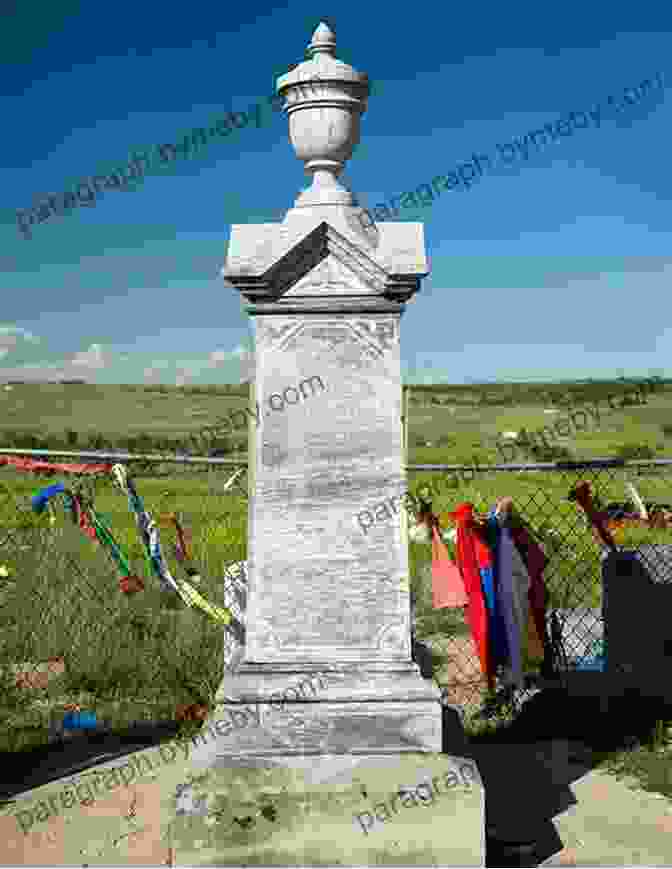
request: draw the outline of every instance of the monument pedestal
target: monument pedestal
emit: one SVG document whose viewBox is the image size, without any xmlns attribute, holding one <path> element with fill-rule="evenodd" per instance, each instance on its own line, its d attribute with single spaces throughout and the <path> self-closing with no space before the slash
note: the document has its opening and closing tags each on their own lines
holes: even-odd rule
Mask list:
<svg viewBox="0 0 672 869">
<path fill-rule="evenodd" d="M 191 756 L 196 767 L 236 757 L 268 757 L 284 763 L 287 758 L 320 755 L 398 755 L 402 753 L 440 752 L 442 743 L 440 693 L 437 687 L 422 679 L 415 664 L 377 662 L 367 666 L 327 663 L 293 664 L 269 663 L 261 665 L 248 662 L 242 664 L 237 672 L 226 677 L 218 694 L 214 721 L 241 721 L 241 726 L 226 728 L 209 725 L 212 741 L 208 738 Z M 254 709 L 254 715 L 246 711 L 246 707 Z"/>
<path fill-rule="evenodd" d="M 411 657 L 408 553 L 398 513 L 407 488 L 403 460 L 399 323 L 407 303 L 428 273 L 422 224 L 365 224 L 354 196 L 336 180 L 359 138 L 359 118 L 366 108 L 368 78 L 334 58 L 334 34 L 323 24 L 315 31 L 307 60 L 278 80 L 278 91 L 286 97 L 291 142 L 313 180 L 280 224 L 233 225 L 223 277 L 246 297 L 255 335 L 255 393 L 259 421 L 254 436 L 254 472 L 248 519 L 248 587 L 244 655 L 235 673 L 225 673 L 213 718 L 203 729 L 211 735 L 193 755 L 195 767 L 240 759 L 279 763 L 303 757 L 370 757 L 442 751 L 440 690 L 422 677 Z M 222 720 L 246 721 L 246 725 L 228 727 Z M 373 524 L 357 520 L 363 514 L 376 517 Z"/>
<path fill-rule="evenodd" d="M 359 116 L 367 106 L 368 78 L 334 59 L 334 34 L 322 23 L 308 48 L 313 57 L 278 80 L 278 91 L 285 95 L 292 145 L 314 180 L 280 224 L 232 227 L 224 277 L 245 296 L 255 332 L 255 396 L 258 424 L 252 439 L 244 651 L 234 672 L 225 672 L 214 712 L 189 747 L 193 811 L 180 808 L 170 833 L 176 859 L 180 865 L 485 865 L 484 790 L 455 710 L 442 709 L 439 688 L 423 677 L 411 657 L 408 551 L 399 514 L 407 487 L 403 464 L 399 322 L 405 307 L 427 272 L 422 224 L 366 224 L 353 195 L 336 180 L 359 137 Z"/>
</svg>

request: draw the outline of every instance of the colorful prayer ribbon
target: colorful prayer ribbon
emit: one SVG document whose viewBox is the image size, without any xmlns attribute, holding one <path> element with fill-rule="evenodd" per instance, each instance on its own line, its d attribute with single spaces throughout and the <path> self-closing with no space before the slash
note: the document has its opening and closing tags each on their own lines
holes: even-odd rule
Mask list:
<svg viewBox="0 0 672 869">
<path fill-rule="evenodd" d="M 232 617 L 230 610 L 211 604 L 188 583 L 183 580 L 177 581 L 173 578 L 162 554 L 158 526 L 146 510 L 133 482 L 122 465 L 115 465 L 111 471 L 119 487 L 126 491 L 131 508 L 134 514 L 144 542 L 148 549 L 154 571 L 164 586 L 175 591 L 187 606 L 196 606 L 217 621 L 225 625 L 231 623 Z"/>
</svg>

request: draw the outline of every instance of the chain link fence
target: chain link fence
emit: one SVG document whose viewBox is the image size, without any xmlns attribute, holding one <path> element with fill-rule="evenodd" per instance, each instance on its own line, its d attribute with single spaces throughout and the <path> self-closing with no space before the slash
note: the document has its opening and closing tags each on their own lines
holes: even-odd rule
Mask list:
<svg viewBox="0 0 672 869">
<path fill-rule="evenodd" d="M 573 670 L 603 670 L 605 663 L 602 575 L 602 551 L 581 508 L 568 497 L 573 487 L 583 480 L 590 482 L 597 506 L 611 515 L 610 528 L 619 550 L 631 551 L 646 565 L 653 582 L 672 583 L 672 539 L 672 460 L 631 461 L 598 460 L 589 462 L 567 462 L 493 466 L 477 468 L 454 465 L 408 466 L 408 490 L 430 500 L 434 514 L 453 509 L 459 502 L 472 502 L 477 512 L 486 513 L 504 496 L 511 496 L 518 514 L 541 544 L 549 560 L 544 575 L 546 590 L 546 655 L 540 667 L 528 662 L 525 689 L 510 689 L 497 677 L 495 697 L 489 694 L 462 610 L 431 610 L 431 548 L 425 544 L 410 543 L 410 557 L 416 593 L 416 633 L 447 662 L 435 674 L 443 688 L 445 700 L 468 711 L 493 712 L 508 704 L 514 713 L 549 680 L 562 680 Z M 632 483 L 649 511 L 650 523 L 634 521 L 624 515 L 638 512 L 625 486 Z M 633 617 L 632 642 L 636 644 L 639 625 Z"/>
<path fill-rule="evenodd" d="M 414 636 L 435 653 L 440 665 L 433 673 L 444 691 L 444 700 L 468 712 L 491 712 L 506 703 L 515 711 L 548 680 L 558 680 L 572 671 L 586 669 L 601 670 L 605 661 L 601 549 L 582 510 L 568 498 L 571 489 L 582 480 L 589 481 L 600 508 L 608 508 L 613 520 L 612 528 L 618 547 L 636 552 L 659 582 L 672 583 L 672 555 L 659 545 L 672 543 L 672 460 L 625 461 L 606 460 L 577 463 L 548 463 L 491 466 L 476 468 L 459 465 L 407 465 L 408 491 L 428 498 L 435 514 L 454 509 L 459 502 L 472 502 L 478 512 L 488 512 L 503 496 L 510 496 L 519 515 L 542 545 L 549 561 L 544 573 L 546 588 L 546 652 L 543 663 L 527 662 L 526 686 L 522 689 L 507 688 L 498 676 L 494 698 L 488 692 L 462 610 L 433 610 L 431 598 L 431 546 L 410 542 L 409 560 L 415 605 Z M 1 452 L 53 461 L 122 462 L 135 479 L 162 476 L 177 480 L 184 474 L 203 476 L 205 488 L 193 493 L 199 512 L 191 514 L 187 489 L 173 492 L 168 481 L 159 498 L 155 491 L 146 505 L 153 515 L 173 509 L 179 500 L 186 513 L 215 526 L 234 506 L 239 515 L 247 494 L 246 463 L 227 459 L 110 453 L 5 450 Z M 242 655 L 247 590 L 246 549 L 246 516 L 239 516 L 241 541 L 228 549 L 230 556 L 213 571 L 224 602 L 234 613 L 234 624 L 225 633 L 225 667 L 233 668 Z M 646 527 L 622 516 L 637 509 L 629 502 L 627 483 L 633 483 L 654 520 Z M 93 476 L 84 483 L 97 498 L 109 481 Z M 0 527 L 0 550 L 8 535 L 15 539 L 20 527 L 9 530 Z M 30 514 L 29 498 L 16 507 Z M 11 472 L 0 469 L 0 481 Z M 195 560 L 207 554 L 195 553 Z M 633 643 L 637 626 L 633 624 Z"/>
<path fill-rule="evenodd" d="M 30 688 L 10 703 L 0 699 L 0 730 L 11 731 L 8 722 L 32 720 L 40 709 L 63 696 L 101 708 L 120 697 L 136 697 L 136 704 L 171 706 L 211 696 L 221 680 L 222 656 L 225 669 L 235 667 L 244 645 L 247 577 L 246 538 L 247 462 L 239 460 L 93 452 L 0 449 L 0 454 L 60 465 L 76 463 L 123 464 L 136 482 L 146 507 L 161 530 L 161 548 L 174 577 L 183 577 L 211 603 L 231 609 L 234 618 L 225 630 L 196 608 L 186 608 L 158 587 L 126 497 L 112 482 L 110 474 L 85 475 L 48 468 L 22 471 L 4 463 L 0 468 L 0 688 Z M 60 481 L 94 507 L 109 526 L 134 575 L 146 578 L 143 595 L 119 595 L 119 571 L 108 551 L 88 539 L 57 505 L 40 517 L 33 512 L 31 498 L 39 489 Z M 184 565 L 176 564 L 176 532 L 168 518 L 174 513 L 190 538 L 188 562 L 199 573 L 200 581 L 184 574 Z M 58 684 L 66 658 L 68 671 L 65 695 Z M 48 700 L 52 681 L 55 695 Z"/>
</svg>

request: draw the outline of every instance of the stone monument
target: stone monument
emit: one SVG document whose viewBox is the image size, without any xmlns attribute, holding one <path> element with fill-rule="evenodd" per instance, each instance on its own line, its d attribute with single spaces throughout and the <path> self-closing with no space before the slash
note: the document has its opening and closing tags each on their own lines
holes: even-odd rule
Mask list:
<svg viewBox="0 0 672 869">
<path fill-rule="evenodd" d="M 362 763 L 385 766 L 393 782 L 396 768 L 419 756 L 424 770 L 442 750 L 442 712 L 438 687 L 422 677 L 411 657 L 408 554 L 399 519 L 388 512 L 364 534 L 355 517 L 373 504 L 399 502 L 406 488 L 403 460 L 399 327 L 402 313 L 428 273 L 422 223 L 367 224 L 354 196 L 338 179 L 360 138 L 360 118 L 367 108 L 368 77 L 335 58 L 335 36 L 323 22 L 316 30 L 308 49 L 309 58 L 278 79 L 277 92 L 285 98 L 291 144 L 312 180 L 279 224 L 233 225 L 223 275 L 246 299 L 255 337 L 254 393 L 259 411 L 248 522 L 248 589 L 244 654 L 235 672 L 226 672 L 218 693 L 214 722 L 204 724 L 203 744 L 191 754 L 192 767 L 302 770 L 315 783 L 351 776 Z M 455 859 L 481 866 L 482 792 L 478 783 L 471 804 L 472 825 L 466 823 L 457 837 L 479 833 Z M 218 726 L 224 712 L 233 718 L 249 705 L 259 710 L 250 726 Z M 464 757 L 464 735 L 453 753 Z M 298 686 L 320 682 L 307 693 Z"/>
<path fill-rule="evenodd" d="M 260 703 L 262 726 L 217 739 L 217 755 L 374 754 L 441 750 L 441 695 L 411 661 L 408 559 L 398 519 L 377 522 L 365 536 L 355 519 L 359 511 L 404 493 L 399 326 L 405 305 L 428 272 L 421 223 L 381 224 L 366 235 L 355 198 L 337 179 L 359 140 L 360 118 L 367 106 L 368 77 L 334 58 L 335 42 L 330 28 L 320 24 L 307 51 L 311 57 L 278 80 L 277 91 L 285 97 L 292 144 L 313 184 L 301 193 L 281 224 L 233 225 L 224 276 L 247 299 L 255 336 L 255 393 L 261 419 L 256 431 L 254 490 L 249 505 L 246 647 L 238 672 L 225 674 L 218 705 Z M 310 702 L 285 703 L 286 716 L 269 706 L 293 684 L 316 672 L 329 674 L 329 687 Z M 262 461 L 273 450 L 275 462 Z"/>
</svg>

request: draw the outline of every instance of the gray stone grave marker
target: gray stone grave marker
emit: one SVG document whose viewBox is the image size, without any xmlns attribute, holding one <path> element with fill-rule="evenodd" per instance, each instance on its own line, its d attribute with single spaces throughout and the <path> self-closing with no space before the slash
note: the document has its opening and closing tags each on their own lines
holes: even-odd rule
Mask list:
<svg viewBox="0 0 672 869">
<path fill-rule="evenodd" d="M 244 652 L 236 672 L 226 672 L 218 694 L 214 722 L 205 722 L 202 747 L 191 754 L 194 767 L 309 769 L 320 782 L 367 763 L 399 764 L 401 755 L 428 759 L 442 750 L 442 712 L 438 686 L 423 678 L 411 657 L 408 553 L 399 518 L 388 511 L 364 534 L 356 514 L 392 499 L 398 512 L 406 486 L 401 425 L 400 317 L 428 272 L 422 223 L 385 223 L 368 226 L 353 194 L 337 180 L 359 139 L 360 117 L 367 108 L 368 76 L 335 59 L 335 39 L 328 26 L 319 25 L 308 48 L 310 58 L 277 80 L 277 92 L 284 96 L 292 146 L 313 180 L 279 224 L 233 225 L 223 276 L 247 301 L 255 335 L 254 396 L 260 410 L 260 424 L 252 429 L 254 462 L 248 524 L 248 579 Z M 223 711 L 251 705 L 260 710 L 259 724 L 230 730 L 216 725 Z M 469 802 L 467 829 L 482 829 L 483 791 L 477 782 L 478 798 Z M 474 865 L 482 865 L 482 841 L 474 842 Z M 320 688 L 301 690 L 321 673 Z"/>
</svg>

